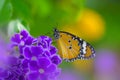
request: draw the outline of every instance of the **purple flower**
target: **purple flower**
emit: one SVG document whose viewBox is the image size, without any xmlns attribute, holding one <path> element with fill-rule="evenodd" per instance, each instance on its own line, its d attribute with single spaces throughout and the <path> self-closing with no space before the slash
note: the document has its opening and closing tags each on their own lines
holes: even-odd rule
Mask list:
<svg viewBox="0 0 120 80">
<path fill-rule="evenodd" d="M 32 53 L 30 47 L 25 47 L 23 51 L 23 54 L 25 58 L 31 59 L 32 57 Z"/>
<path fill-rule="evenodd" d="M 5 69 L 1 68 L 0 69 L 0 80 L 3 79 L 5 79 L 8 75 L 8 73 Z"/>
<path fill-rule="evenodd" d="M 41 36 L 39 37 L 38 38 L 38 45 L 40 45 L 44 48 L 49 48 L 52 42 L 52 39 L 47 36 Z"/>
<path fill-rule="evenodd" d="M 56 64 L 57 65 L 61 63 L 61 59 L 60 56 L 56 55 L 53 55 L 51 58 L 52 63 Z"/>
<path fill-rule="evenodd" d="M 42 56 L 43 52 L 44 49 L 40 46 L 32 46 L 31 49 L 33 56 L 40 57 L 38 56 Z"/>
<path fill-rule="evenodd" d="M 0 70 L 0 79 L 7 80 L 17 80 L 17 79 L 21 80 L 25 80 L 23 69 L 21 68 L 21 64 L 20 60 L 16 57 L 10 55 L 8 58 L 6 63 L 4 63 L 4 67 L 1 67 Z"/>
<path fill-rule="evenodd" d="M 22 34 L 22 39 L 24 39 L 28 37 L 29 35 L 29 34 L 26 30 L 22 30 L 20 33 L 21 36 Z"/>
<path fill-rule="evenodd" d="M 77 74 L 79 73 L 72 70 L 68 70 L 70 69 L 66 70 L 62 71 L 62 72 L 58 78 L 56 79 L 59 80 L 85 80 L 84 77 L 79 74 Z"/>
<path fill-rule="evenodd" d="M 48 58 L 44 57 L 39 59 L 37 60 L 39 61 L 34 60 L 30 62 L 30 68 L 31 72 L 29 73 L 28 78 L 30 80 L 47 80 L 51 77 L 52 78 L 51 75 L 55 73 L 57 70 L 57 66 L 55 64 L 51 63 L 51 62 Z M 34 66 L 33 67 L 33 65 L 34 65 Z M 32 76 L 33 75 L 35 76 Z M 51 79 L 51 80 L 52 80 L 53 79 Z"/>
<path fill-rule="evenodd" d="M 55 54 L 57 53 L 57 49 L 52 44 L 52 39 L 47 36 L 40 36 L 37 38 L 33 38 L 27 31 L 23 30 L 19 33 L 14 34 L 12 38 L 11 37 L 12 44 L 11 42 L 12 48 L 2 40 L 1 39 L 3 38 L 0 38 L 0 72 L 0 80 L 57 80 L 58 75 L 60 74 L 61 70 L 58 66 L 61 62 L 62 61 L 59 55 Z M 18 50 L 15 48 L 13 47 L 17 47 L 18 49 Z"/>
<path fill-rule="evenodd" d="M 115 70 L 116 62 L 117 62 L 116 59 L 115 53 L 112 52 L 107 50 L 102 50 L 104 51 L 100 51 L 98 54 L 98 55 L 95 60 L 95 68 L 98 73 L 103 73 L 101 74 L 106 73 L 109 74 L 107 73 L 111 73 Z"/>
<path fill-rule="evenodd" d="M 6 65 L 3 63 L 6 63 L 8 55 L 7 52 L 8 54 L 7 50 L 8 52 L 7 45 L 1 38 L 0 36 L 0 67 Z"/>
<path fill-rule="evenodd" d="M 61 63 L 61 58 L 55 53 L 57 53 L 57 49 L 52 45 L 51 44 L 52 40 L 51 42 L 51 38 L 50 40 L 49 37 L 44 36 L 40 36 L 39 39 L 35 39 L 39 41 L 36 41 L 36 44 L 39 44 L 39 45 L 26 46 L 23 51 L 23 55 L 27 58 L 30 59 L 34 58 L 35 60 L 35 58 L 44 57 L 42 56 L 50 58 L 53 63 L 57 65 Z M 46 41 L 44 42 L 50 45 L 46 47 L 44 47 L 43 44 L 40 44 L 41 42 L 42 41 Z M 39 40 L 40 39 L 42 40 Z"/>
<path fill-rule="evenodd" d="M 25 47 L 23 51 L 23 54 L 26 58 L 31 59 L 33 57 L 37 57 L 35 58 L 42 56 L 43 54 L 43 48 L 40 46 L 31 46 L 29 47 Z"/>
<path fill-rule="evenodd" d="M 24 30 L 23 29 L 20 33 L 16 33 L 11 39 L 12 43 L 13 42 L 12 46 L 15 47 L 13 46 L 17 46 L 21 54 L 22 52 L 23 54 L 23 50 L 26 45 L 31 45 L 33 40 L 35 39 L 31 36 L 30 36 L 28 32 Z"/>
<path fill-rule="evenodd" d="M 58 53 L 57 52 L 57 50 L 54 46 L 50 46 L 50 51 L 51 55 L 54 54 Z"/>
<path fill-rule="evenodd" d="M 47 36 L 40 36 L 37 38 L 33 38 L 27 31 L 23 30 L 21 32 L 16 34 L 11 38 L 12 44 L 13 47 L 17 47 L 19 50 L 14 49 L 14 54 L 18 53 L 17 54 L 17 56 L 15 55 L 11 55 L 16 57 L 9 60 L 10 61 L 9 65 L 14 67 L 8 70 L 10 74 L 9 73 L 9 78 L 8 78 L 9 80 L 12 79 L 16 80 L 17 77 L 20 80 L 56 80 L 58 75 L 60 74 L 60 68 L 58 68 L 58 66 L 61 62 L 62 61 L 59 55 L 55 54 L 57 53 L 57 49 L 52 44 L 52 39 Z M 12 64 L 13 62 L 14 64 L 14 65 Z M 13 71 L 11 70 L 14 69 Z M 17 60 L 14 60 L 15 59 Z"/>
</svg>

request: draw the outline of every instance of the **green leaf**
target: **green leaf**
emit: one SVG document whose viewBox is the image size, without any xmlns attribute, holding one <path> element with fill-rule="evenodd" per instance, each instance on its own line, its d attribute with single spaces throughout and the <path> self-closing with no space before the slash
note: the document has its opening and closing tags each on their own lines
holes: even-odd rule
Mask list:
<svg viewBox="0 0 120 80">
<path fill-rule="evenodd" d="M 17 32 L 19 32 L 24 29 L 24 30 L 28 30 L 29 32 L 29 27 L 28 26 L 24 26 L 20 20 L 14 20 L 10 22 L 8 26 L 8 36 L 10 36 Z"/>
<path fill-rule="evenodd" d="M 3 24 L 9 21 L 12 15 L 12 7 L 11 3 L 6 1 L 3 7 L 0 11 L 0 24 Z"/>
</svg>

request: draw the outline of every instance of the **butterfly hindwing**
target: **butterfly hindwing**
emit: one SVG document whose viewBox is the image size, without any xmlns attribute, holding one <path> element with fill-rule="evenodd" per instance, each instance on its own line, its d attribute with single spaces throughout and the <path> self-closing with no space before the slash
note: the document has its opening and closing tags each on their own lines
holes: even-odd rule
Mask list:
<svg viewBox="0 0 120 80">
<path fill-rule="evenodd" d="M 61 57 L 62 58 L 68 62 L 73 61 L 77 59 L 88 59 L 92 57 L 93 57 L 94 51 L 94 50 L 91 45 L 87 43 L 87 42 L 78 37 L 77 37 L 74 35 L 70 33 L 62 31 L 59 31 L 55 30 L 54 33 L 55 38 L 57 41 L 58 48 L 58 52 Z"/>
<path fill-rule="evenodd" d="M 95 57 L 95 53 L 94 49 L 90 44 L 85 41 L 84 41 L 81 46 L 82 48 L 80 53 L 78 57 L 78 59 L 89 59 Z"/>
</svg>

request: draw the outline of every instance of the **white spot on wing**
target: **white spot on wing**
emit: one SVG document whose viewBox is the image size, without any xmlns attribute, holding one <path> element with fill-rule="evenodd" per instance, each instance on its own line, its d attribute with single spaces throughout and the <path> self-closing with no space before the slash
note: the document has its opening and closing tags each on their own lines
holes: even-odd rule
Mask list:
<svg viewBox="0 0 120 80">
<path fill-rule="evenodd" d="M 83 48 L 83 52 L 85 55 L 86 51 L 86 43 L 87 42 L 83 41 L 83 46 L 82 44 Z"/>
<path fill-rule="evenodd" d="M 80 41 L 83 41 L 81 40 L 83 39 L 79 38 Z"/>
</svg>

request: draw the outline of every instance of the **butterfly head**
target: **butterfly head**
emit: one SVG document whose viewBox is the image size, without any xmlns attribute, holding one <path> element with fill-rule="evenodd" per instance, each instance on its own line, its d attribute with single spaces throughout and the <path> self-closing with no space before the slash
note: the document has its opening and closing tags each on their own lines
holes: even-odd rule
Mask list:
<svg viewBox="0 0 120 80">
<path fill-rule="evenodd" d="M 55 27 L 54 32 L 54 37 L 55 39 L 59 39 L 60 35 L 59 36 L 59 32 Z"/>
</svg>

